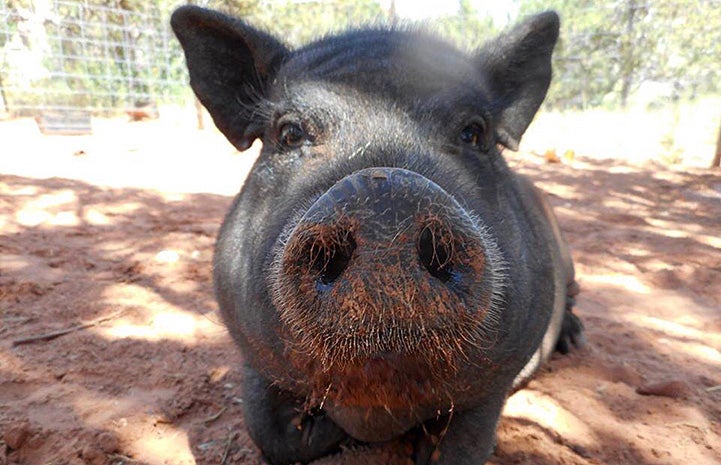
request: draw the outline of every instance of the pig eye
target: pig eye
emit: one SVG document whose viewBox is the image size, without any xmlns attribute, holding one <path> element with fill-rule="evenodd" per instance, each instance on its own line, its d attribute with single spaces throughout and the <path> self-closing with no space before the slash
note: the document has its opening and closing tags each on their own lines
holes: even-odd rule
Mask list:
<svg viewBox="0 0 721 465">
<path fill-rule="evenodd" d="M 484 123 L 480 122 L 475 122 L 465 127 L 461 132 L 460 136 L 460 140 L 463 144 L 470 145 L 480 149 L 486 149 L 486 128 Z"/>
<path fill-rule="evenodd" d="M 306 139 L 306 133 L 300 125 L 293 123 L 287 123 L 282 125 L 279 132 L 279 140 L 285 147 L 292 148 L 300 146 Z"/>
</svg>

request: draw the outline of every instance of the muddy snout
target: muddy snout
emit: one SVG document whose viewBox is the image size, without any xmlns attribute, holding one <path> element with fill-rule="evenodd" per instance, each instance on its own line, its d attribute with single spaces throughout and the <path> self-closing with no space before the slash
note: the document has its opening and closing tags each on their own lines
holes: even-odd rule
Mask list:
<svg viewBox="0 0 721 465">
<path fill-rule="evenodd" d="M 443 283 L 457 283 L 470 271 L 468 251 L 478 252 L 481 244 L 473 223 L 457 202 L 439 186 L 421 175 L 403 169 L 385 168 L 372 168 L 360 171 L 341 180 L 317 200 L 300 220 L 289 240 L 284 252 L 284 271 L 288 273 L 309 273 L 316 277 L 318 292 L 328 291 L 342 276 L 346 269 L 353 268 L 370 273 L 371 262 L 378 261 L 391 272 L 401 264 L 402 269 L 429 280 L 433 278 Z M 473 260 L 483 260 L 483 255 L 474 255 Z"/>
<path fill-rule="evenodd" d="M 298 221 L 281 251 L 275 286 L 275 302 L 283 320 L 293 333 L 294 339 L 303 351 L 328 363 L 340 362 L 349 363 L 390 353 L 410 354 L 420 350 L 427 340 L 444 337 L 446 333 L 463 331 L 473 339 L 488 310 L 493 291 L 487 264 L 488 239 L 486 230 L 446 190 L 418 173 L 397 168 L 372 168 L 359 171 L 340 180 L 319 198 Z"/>
</svg>

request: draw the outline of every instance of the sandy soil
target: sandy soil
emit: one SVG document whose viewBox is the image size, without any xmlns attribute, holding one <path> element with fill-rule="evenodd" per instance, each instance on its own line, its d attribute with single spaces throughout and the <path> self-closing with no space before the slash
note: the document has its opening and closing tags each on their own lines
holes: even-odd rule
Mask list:
<svg viewBox="0 0 721 465">
<path fill-rule="evenodd" d="M 183 127 L 147 123 L 99 126 L 94 137 L 39 137 L 29 121 L 0 122 L 0 276 L 0 464 L 260 464 L 259 454 L 244 430 L 238 354 L 219 320 L 211 289 L 210 262 L 214 238 L 223 215 L 253 156 L 235 153 L 212 131 L 198 133 Z M 567 356 L 556 356 L 528 387 L 509 398 L 499 429 L 498 446 L 490 464 L 721 465 L 721 173 L 578 158 L 562 164 L 547 164 L 540 155 L 510 154 L 511 162 L 548 190 L 572 247 L 582 290 L 577 309 L 587 328 L 588 346 Z M 408 451 L 404 444 L 347 450 L 318 464 L 408 464 Z"/>
</svg>

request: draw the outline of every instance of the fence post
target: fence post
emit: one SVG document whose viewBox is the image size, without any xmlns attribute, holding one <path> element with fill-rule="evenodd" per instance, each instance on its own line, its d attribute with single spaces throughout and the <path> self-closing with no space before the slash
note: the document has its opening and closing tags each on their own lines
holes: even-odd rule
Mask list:
<svg viewBox="0 0 721 465">
<path fill-rule="evenodd" d="M 721 165 L 721 126 L 720 124 L 716 148 L 716 152 L 713 160 L 711 164 L 711 168 L 720 167 Z"/>
</svg>

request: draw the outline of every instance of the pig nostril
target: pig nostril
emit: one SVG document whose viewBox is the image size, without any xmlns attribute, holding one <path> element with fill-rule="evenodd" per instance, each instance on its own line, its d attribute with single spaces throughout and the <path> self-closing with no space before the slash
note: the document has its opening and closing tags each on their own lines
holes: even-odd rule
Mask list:
<svg viewBox="0 0 721 465">
<path fill-rule="evenodd" d="M 319 283 L 325 286 L 329 285 L 336 281 L 348 266 L 356 246 L 354 239 L 350 234 L 346 233 L 345 235 L 338 234 L 329 241 L 324 241 L 316 242 L 311 248 L 311 267 L 317 274 Z"/>
<path fill-rule="evenodd" d="M 449 231 L 437 224 L 433 224 L 426 226 L 420 233 L 418 243 L 418 251 L 421 264 L 426 268 L 431 275 L 445 283 L 449 281 L 453 276 L 453 272 L 452 261 L 453 257 L 452 238 Z"/>
</svg>

